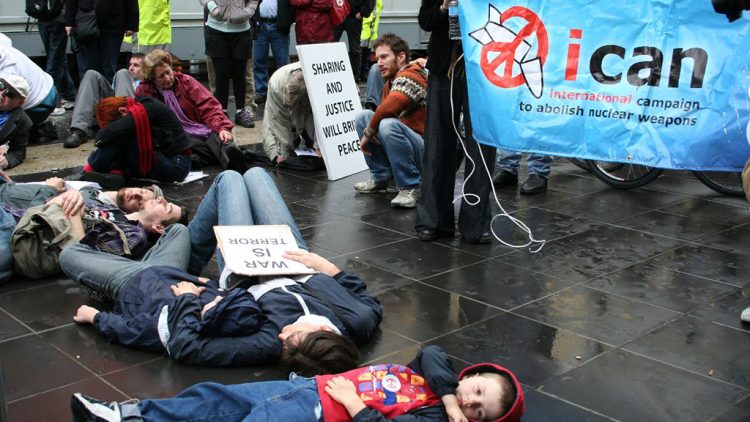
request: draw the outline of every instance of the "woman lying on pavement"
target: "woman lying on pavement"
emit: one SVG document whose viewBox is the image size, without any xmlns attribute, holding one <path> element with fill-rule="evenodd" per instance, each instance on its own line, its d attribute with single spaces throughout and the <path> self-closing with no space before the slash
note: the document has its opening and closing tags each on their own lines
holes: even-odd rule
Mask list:
<svg viewBox="0 0 750 422">
<path fill-rule="evenodd" d="M 300 250 L 289 250 L 285 257 L 302 263 L 319 272 L 313 275 L 265 278 L 245 290 L 222 291 L 217 281 L 206 281 L 175 268 L 161 267 L 144 268 L 124 282 L 115 292 L 116 304 L 112 313 L 100 312 L 88 306 L 80 307 L 74 319 L 81 323 L 92 323 L 97 331 L 112 341 L 153 351 L 164 350 L 173 358 L 184 363 L 209 366 L 258 365 L 276 362 L 284 352 L 291 368 L 297 367 L 294 362 L 315 362 L 327 371 L 345 370 L 354 366 L 357 356 L 344 351 L 352 349 L 351 342 L 362 344 L 373 335 L 382 319 L 382 309 L 377 299 L 368 293 L 364 282 L 358 277 L 342 271 L 324 258 L 309 252 L 290 213 L 268 172 L 255 167 L 242 176 L 230 170 L 219 175 L 201 203 L 194 219 L 189 225 L 193 244 L 200 243 L 203 248 L 194 248 L 190 264 L 207 262 L 216 246 L 216 241 L 206 238 L 214 225 L 287 224 L 295 235 Z M 227 299 L 215 299 L 224 296 L 243 303 L 242 311 L 234 316 L 222 315 L 232 303 L 221 304 Z M 242 335 L 221 333 L 224 324 L 237 325 L 238 318 L 244 318 Z M 170 248 L 186 248 L 184 243 Z M 235 201 L 245 201 L 241 207 Z"/>
</svg>

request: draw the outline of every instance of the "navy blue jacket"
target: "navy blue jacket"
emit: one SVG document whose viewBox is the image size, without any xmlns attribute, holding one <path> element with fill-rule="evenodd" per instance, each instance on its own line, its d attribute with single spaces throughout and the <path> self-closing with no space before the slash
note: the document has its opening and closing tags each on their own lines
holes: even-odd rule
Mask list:
<svg viewBox="0 0 750 422">
<path fill-rule="evenodd" d="M 278 336 L 283 327 L 296 321 L 304 312 L 298 298 L 304 301 L 311 314 L 327 317 L 342 333 L 358 344 L 365 342 L 374 334 L 382 319 L 382 309 L 378 300 L 367 292 L 365 283 L 358 277 L 341 271 L 333 277 L 320 273 L 313 275 L 306 283 L 307 288 L 297 285 L 273 289 L 256 300 L 265 318 L 258 331 L 250 335 L 235 337 L 208 337 L 201 334 L 197 328 L 197 323 L 200 319 L 201 303 L 193 296 L 181 297 L 169 311 L 169 340 L 167 349 L 171 357 L 184 363 L 209 366 L 254 365 L 268 364 L 278 361 L 283 348 Z M 309 288 L 335 308 L 335 312 L 325 303 L 310 293 Z"/>
<path fill-rule="evenodd" d="M 188 297 L 200 304 L 199 313 L 201 308 L 220 294 L 225 297 L 216 307 L 207 312 L 205 321 L 199 321 L 195 328 L 204 335 L 227 335 L 230 330 L 238 331 L 242 330 L 244 334 L 258 330 L 264 318 L 251 295 L 245 291 L 237 291 L 245 295 L 222 292 L 214 280 L 204 284 L 198 282 L 197 277 L 189 275 L 175 268 L 166 266 L 155 266 L 144 269 L 129 281 L 119 292 L 112 312 L 99 312 L 94 319 L 94 328 L 109 341 L 149 351 L 161 352 L 165 350 L 158 331 L 159 317 L 165 307 L 172 308 Z M 170 288 L 181 281 L 190 281 L 207 289 L 198 296 L 187 294 L 176 297 Z M 219 314 L 231 320 L 221 326 L 216 324 Z M 236 312 L 239 306 L 243 312 Z"/>
</svg>

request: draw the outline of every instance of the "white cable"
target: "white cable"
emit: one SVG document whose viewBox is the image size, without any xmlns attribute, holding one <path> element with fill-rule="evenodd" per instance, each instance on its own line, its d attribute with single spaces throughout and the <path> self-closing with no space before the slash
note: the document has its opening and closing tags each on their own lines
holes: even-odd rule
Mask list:
<svg viewBox="0 0 750 422">
<path fill-rule="evenodd" d="M 481 159 L 487 175 L 490 180 L 490 184 L 495 202 L 499 207 L 501 212 L 493 216 L 490 222 L 490 230 L 494 238 L 503 244 L 510 247 L 519 249 L 528 247 L 531 253 L 537 253 L 544 247 L 546 240 L 542 239 L 540 240 L 534 239 L 532 231 L 524 222 L 508 213 L 501 204 L 499 200 L 492 180 L 492 176 L 485 159 L 481 147 L 477 145 Z M 481 200 L 479 196 L 473 193 L 467 194 L 465 191 L 467 182 L 474 174 L 476 164 L 469 154 L 463 138 L 456 125 L 456 121 L 453 117 L 455 113 L 453 97 L 454 72 L 456 64 L 465 56 L 462 53 L 455 62 L 449 69 L 451 118 L 453 128 L 464 152 L 465 157 L 471 164 L 471 171 L 464 178 L 461 188 L 461 194 L 454 198 L 453 203 L 460 200 L 465 200 L 469 206 L 477 206 Z M 494 229 L 494 221 L 500 217 L 506 217 L 514 224 L 522 230 L 527 233 L 529 241 L 521 245 L 515 245 L 507 242 L 498 236 Z M 473 203 L 469 199 L 469 197 L 476 198 Z M 464 119 L 468 118 L 464 113 Z"/>
</svg>

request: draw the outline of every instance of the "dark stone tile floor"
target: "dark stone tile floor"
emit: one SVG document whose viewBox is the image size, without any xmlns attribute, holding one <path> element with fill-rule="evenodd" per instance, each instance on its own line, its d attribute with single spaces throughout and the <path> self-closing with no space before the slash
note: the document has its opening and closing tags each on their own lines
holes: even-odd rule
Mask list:
<svg viewBox="0 0 750 422">
<path fill-rule="evenodd" d="M 739 312 L 750 304 L 750 208 L 746 202 L 715 194 L 695 181 L 668 173 L 646 188 L 633 191 L 616 191 L 562 160 L 555 164 L 548 193 L 526 197 L 509 188 L 497 192 L 503 207 L 525 221 L 547 244 L 540 253 L 512 249 L 496 241 L 491 245 L 466 245 L 457 238 L 427 244 L 414 238 L 414 211 L 391 210 L 388 196 L 355 194 L 351 184 L 367 177 L 365 173 L 329 183 L 323 173 L 273 172 L 281 191 L 312 249 L 348 270 L 362 274 L 382 303 L 386 314 L 380 331 L 363 349 L 364 361 L 408 362 L 422 344 L 439 344 L 453 357 L 458 369 L 477 361 L 495 361 L 514 370 L 525 387 L 528 407 L 524 421 L 750 421 L 750 328 L 739 321 Z M 5 398 L 12 421 L 70 421 L 68 400 L 78 390 L 107 400 L 170 396 L 199 381 L 231 383 L 282 378 L 283 374 L 274 367 L 212 369 L 185 366 L 158 355 L 131 350 L 102 340 L 90 327 L 76 325 L 71 319 L 76 306 L 90 302 L 86 292 L 63 276 L 41 281 L 16 280 L 0 287 L 0 358 L 3 366 Z M 185 186 L 164 188 L 168 197 L 194 211 L 212 178 Z M 493 227 L 507 242 L 523 242 L 523 233 L 510 227 L 507 220 L 498 219 Z M 215 263 L 205 274 L 216 276 Z M 45 175 L 31 175 L 20 179 L 39 179 Z"/>
</svg>

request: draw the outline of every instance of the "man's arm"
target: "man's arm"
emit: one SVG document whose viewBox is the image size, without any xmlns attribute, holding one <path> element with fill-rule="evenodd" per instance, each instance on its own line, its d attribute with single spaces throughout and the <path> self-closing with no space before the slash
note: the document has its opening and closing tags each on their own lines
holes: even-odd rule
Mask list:
<svg viewBox="0 0 750 422">
<path fill-rule="evenodd" d="M 24 112 L 20 110 L 20 116 L 16 122 L 17 126 L 11 135 L 9 141 L 9 148 L 5 156 L 6 164 L 3 168 L 8 169 L 12 168 L 22 163 L 26 155 L 26 150 L 29 138 L 30 131 L 32 126 L 32 122 Z"/>
</svg>

